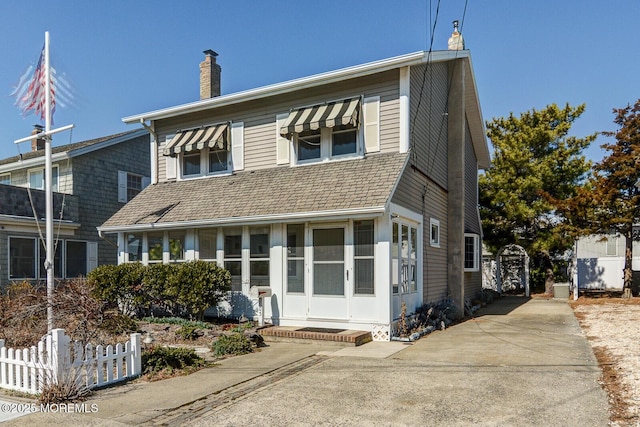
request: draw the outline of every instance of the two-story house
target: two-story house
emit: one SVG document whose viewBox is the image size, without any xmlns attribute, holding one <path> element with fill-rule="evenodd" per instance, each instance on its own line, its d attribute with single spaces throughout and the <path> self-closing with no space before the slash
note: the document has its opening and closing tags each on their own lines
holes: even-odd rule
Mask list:
<svg viewBox="0 0 640 427">
<path fill-rule="evenodd" d="M 117 249 L 114 242 L 108 242 L 99 237 L 96 228 L 105 221 L 146 186 L 150 179 L 149 131 L 140 129 L 85 141 L 52 147 L 52 188 L 54 192 L 54 233 L 55 241 L 54 274 L 58 279 L 73 278 L 84 275 L 99 264 L 115 264 L 117 260 Z M 46 280 L 44 239 L 45 233 L 45 140 L 33 139 L 31 150 L 13 157 L 0 160 L 0 286 L 24 280 Z"/>
<path fill-rule="evenodd" d="M 119 262 L 166 263 L 200 259 L 218 263 L 231 272 L 233 293 L 228 315 L 256 315 L 250 289 L 252 285 L 271 286 L 272 296 L 266 303 L 266 319 L 280 325 L 369 330 L 377 337 L 387 338 L 405 303 L 409 314 L 422 304 L 451 298 L 460 306 L 481 290 L 480 250 L 482 233 L 477 205 L 477 172 L 490 161 L 469 51 L 459 50 L 413 53 L 235 93 L 220 95 L 220 69 L 214 51 L 205 51 L 205 59 L 201 64 L 201 100 L 124 118 L 124 122 L 146 126 L 151 132 L 151 185 L 98 228 L 101 233 L 117 233 Z"/>
</svg>

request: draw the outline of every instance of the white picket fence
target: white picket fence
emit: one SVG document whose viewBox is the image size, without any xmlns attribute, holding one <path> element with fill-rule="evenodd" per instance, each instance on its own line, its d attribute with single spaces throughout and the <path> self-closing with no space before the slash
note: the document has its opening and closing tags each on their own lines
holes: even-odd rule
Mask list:
<svg viewBox="0 0 640 427">
<path fill-rule="evenodd" d="M 5 348 L 4 341 L 0 339 L 0 387 L 38 395 L 47 384 L 59 384 L 65 381 L 73 381 L 90 389 L 115 383 L 136 377 L 141 374 L 141 335 L 137 333 L 131 334 L 130 341 L 124 344 L 101 346 L 84 345 L 77 341 L 72 342 L 63 329 L 54 329 L 41 340 L 35 347 L 19 349 Z"/>
</svg>

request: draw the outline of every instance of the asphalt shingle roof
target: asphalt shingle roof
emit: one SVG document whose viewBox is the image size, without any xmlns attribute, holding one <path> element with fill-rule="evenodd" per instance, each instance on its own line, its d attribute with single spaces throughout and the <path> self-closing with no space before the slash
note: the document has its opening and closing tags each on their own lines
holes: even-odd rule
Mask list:
<svg viewBox="0 0 640 427">
<path fill-rule="evenodd" d="M 407 157 L 406 153 L 368 155 L 366 158 L 295 167 L 282 167 L 235 173 L 233 175 L 172 182 L 164 182 L 149 186 L 102 225 L 107 229 L 135 225 L 224 220 L 249 217 L 294 214 L 362 208 L 381 207 L 389 200 L 394 187 L 400 176 Z"/>
<path fill-rule="evenodd" d="M 88 140 L 64 145 L 52 147 L 52 154 L 63 152 L 68 152 L 73 150 L 90 146 L 128 134 L 136 132 L 138 130 L 133 130 L 129 131 L 119 133 L 90 140 Z M 45 153 L 45 150 L 40 150 L 36 151 L 28 151 L 20 155 L 9 157 L 4 159 L 0 159 L 0 165 L 13 163 L 22 160 L 26 160 L 39 157 L 44 157 Z"/>
</svg>

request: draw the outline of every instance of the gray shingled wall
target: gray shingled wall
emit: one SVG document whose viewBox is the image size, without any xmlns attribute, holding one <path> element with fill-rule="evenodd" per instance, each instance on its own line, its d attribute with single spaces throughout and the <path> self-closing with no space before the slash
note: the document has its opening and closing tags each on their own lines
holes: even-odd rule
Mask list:
<svg viewBox="0 0 640 427">
<path fill-rule="evenodd" d="M 118 202 L 118 171 L 120 170 L 145 176 L 150 176 L 149 134 L 138 138 L 80 156 L 73 159 L 73 166 L 74 184 L 73 193 L 79 196 L 81 200 L 79 211 L 82 226 L 76 232 L 76 239 L 98 242 L 98 265 L 117 263 L 117 248 L 99 238 L 96 228 L 104 222 L 125 204 Z"/>
</svg>

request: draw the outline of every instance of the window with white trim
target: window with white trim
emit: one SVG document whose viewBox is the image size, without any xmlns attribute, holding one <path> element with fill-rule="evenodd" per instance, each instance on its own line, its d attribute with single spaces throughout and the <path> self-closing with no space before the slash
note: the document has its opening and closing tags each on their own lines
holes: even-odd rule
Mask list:
<svg viewBox="0 0 640 427">
<path fill-rule="evenodd" d="M 432 218 L 430 218 L 430 246 L 435 247 L 440 247 L 440 224 L 439 220 Z"/>
<path fill-rule="evenodd" d="M 327 161 L 363 155 L 358 128 L 349 125 L 331 128 L 324 128 L 312 131 L 306 131 L 294 135 L 294 143 L 295 163 L 299 164 L 314 163 L 322 161 Z"/>
<path fill-rule="evenodd" d="M 249 233 L 250 240 L 249 263 L 250 277 L 249 281 L 251 286 L 269 286 L 269 266 L 270 262 L 269 257 L 270 248 L 269 233 L 270 231 L 269 226 L 262 226 L 258 227 L 250 227 Z"/>
<path fill-rule="evenodd" d="M 7 174 L 0 174 L 0 184 L 11 185 L 11 174 L 9 173 L 5 173 Z"/>
<path fill-rule="evenodd" d="M 164 232 L 148 232 L 147 235 L 147 239 L 148 263 L 159 263 L 163 262 L 164 242 Z"/>
<path fill-rule="evenodd" d="M 47 273 L 45 267 L 46 250 L 40 243 L 39 239 L 35 237 L 9 237 L 9 279 L 19 279 L 42 280 L 46 279 Z M 97 243 L 77 240 L 57 240 L 55 247 L 53 270 L 56 278 L 73 278 L 86 275 L 95 265 L 91 253 L 97 249 Z"/>
<path fill-rule="evenodd" d="M 181 262 L 185 260 L 185 246 L 186 232 L 183 230 L 177 230 L 168 232 L 169 259 L 172 262 Z"/>
<path fill-rule="evenodd" d="M 66 277 L 72 277 L 87 276 L 87 242 L 81 241 L 74 241 L 70 240 L 66 242 L 66 271 L 65 273 Z"/>
<path fill-rule="evenodd" d="M 124 203 L 130 201 L 146 187 L 150 184 L 150 178 L 137 174 L 124 171 L 118 171 L 118 201 Z"/>
<path fill-rule="evenodd" d="M 198 239 L 199 251 L 198 258 L 202 260 L 213 261 L 217 260 L 217 229 L 213 228 L 214 229 L 198 229 Z"/>
<path fill-rule="evenodd" d="M 374 220 L 355 220 L 354 225 L 354 293 L 362 295 L 374 295 L 374 290 Z"/>
<path fill-rule="evenodd" d="M 471 233 L 465 233 L 464 238 L 464 271 L 468 272 L 472 272 L 479 271 L 479 261 L 480 257 L 479 248 L 479 235 Z"/>
<path fill-rule="evenodd" d="M 33 189 L 45 190 L 45 168 L 39 168 L 37 169 L 32 169 L 28 171 L 29 187 Z M 57 192 L 58 190 L 58 176 L 59 174 L 57 165 L 52 165 L 52 191 Z"/>
<path fill-rule="evenodd" d="M 127 262 L 142 262 L 143 242 L 143 237 L 142 233 L 128 233 L 127 236 Z"/>
<path fill-rule="evenodd" d="M 231 290 L 237 292 L 242 291 L 242 227 L 230 227 L 223 229 L 224 235 L 224 268 L 230 272 L 231 276 Z"/>
<path fill-rule="evenodd" d="M 304 272 L 305 260 L 304 256 L 305 240 L 305 228 L 304 224 L 289 224 L 287 227 L 287 293 L 305 293 L 305 276 Z"/>
</svg>

